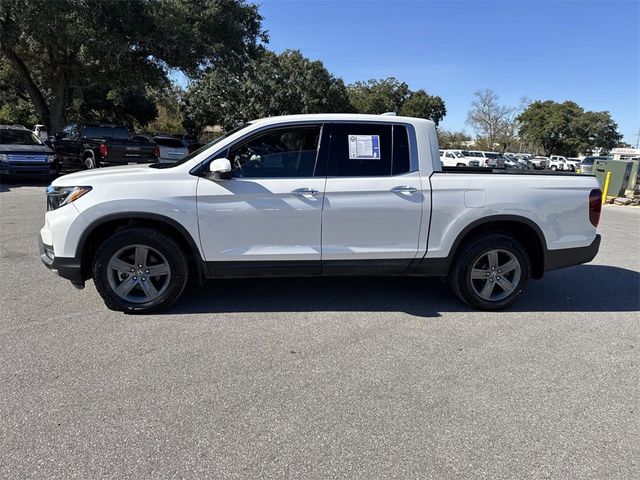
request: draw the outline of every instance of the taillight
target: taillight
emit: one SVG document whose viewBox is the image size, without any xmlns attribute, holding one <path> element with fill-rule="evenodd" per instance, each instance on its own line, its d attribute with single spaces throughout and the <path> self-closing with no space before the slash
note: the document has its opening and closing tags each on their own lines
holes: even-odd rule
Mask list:
<svg viewBox="0 0 640 480">
<path fill-rule="evenodd" d="M 108 156 L 108 148 L 106 144 L 105 143 L 101 143 L 100 146 L 100 153 L 103 158 Z"/>
<path fill-rule="evenodd" d="M 602 193 L 600 189 L 594 189 L 590 192 L 589 199 L 589 217 L 590 221 L 594 227 L 597 227 L 600 219 L 602 206 Z"/>
<path fill-rule="evenodd" d="M 160 156 L 160 151 L 159 146 L 156 145 L 154 149 L 153 150 L 153 155 L 157 158 L 161 157 Z"/>
</svg>

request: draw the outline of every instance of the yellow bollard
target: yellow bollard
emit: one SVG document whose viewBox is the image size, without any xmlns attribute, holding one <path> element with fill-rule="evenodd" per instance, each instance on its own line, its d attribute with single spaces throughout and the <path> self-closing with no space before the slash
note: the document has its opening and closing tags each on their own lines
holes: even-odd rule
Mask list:
<svg viewBox="0 0 640 480">
<path fill-rule="evenodd" d="M 606 203 L 607 196 L 608 192 L 611 175 L 611 171 L 608 171 L 606 175 L 603 191 L 602 198 L 602 204 Z"/>
</svg>

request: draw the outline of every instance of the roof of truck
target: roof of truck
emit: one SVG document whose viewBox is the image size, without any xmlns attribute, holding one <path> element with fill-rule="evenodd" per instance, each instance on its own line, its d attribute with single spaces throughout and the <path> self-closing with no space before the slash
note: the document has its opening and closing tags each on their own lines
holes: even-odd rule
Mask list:
<svg viewBox="0 0 640 480">
<path fill-rule="evenodd" d="M 399 122 L 412 123 L 418 121 L 433 123 L 432 121 L 423 118 L 407 117 L 391 115 L 377 115 L 363 114 L 341 113 L 321 113 L 319 114 L 303 114 L 280 116 L 268 117 L 254 120 L 250 123 L 278 123 L 284 121 L 350 121 L 379 122 L 383 121 L 392 123 Z"/>
</svg>

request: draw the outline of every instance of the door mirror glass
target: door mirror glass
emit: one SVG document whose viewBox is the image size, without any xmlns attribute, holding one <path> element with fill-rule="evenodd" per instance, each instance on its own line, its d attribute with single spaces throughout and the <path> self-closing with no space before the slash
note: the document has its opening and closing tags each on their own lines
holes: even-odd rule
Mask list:
<svg viewBox="0 0 640 480">
<path fill-rule="evenodd" d="M 210 176 L 215 180 L 227 180 L 231 178 L 231 165 L 230 161 L 226 158 L 221 158 L 213 160 L 210 164 L 209 167 Z"/>
</svg>

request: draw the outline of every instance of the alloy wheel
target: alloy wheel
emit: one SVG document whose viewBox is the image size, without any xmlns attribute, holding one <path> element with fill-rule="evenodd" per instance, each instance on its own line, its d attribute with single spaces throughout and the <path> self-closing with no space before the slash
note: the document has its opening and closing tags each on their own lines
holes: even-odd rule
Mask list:
<svg viewBox="0 0 640 480">
<path fill-rule="evenodd" d="M 154 248 L 144 245 L 137 244 L 124 247 L 117 251 L 108 262 L 108 281 L 114 293 L 124 300 L 134 303 L 145 303 L 153 301 L 162 295 L 169 286 L 171 277 L 171 270 L 168 262 L 164 255 Z"/>
<path fill-rule="evenodd" d="M 488 301 L 500 301 L 511 295 L 518 285 L 520 281 L 522 270 L 520 263 L 514 254 L 506 250 L 496 249 L 483 254 L 477 259 L 470 270 L 471 284 L 475 293 L 481 298 Z"/>
</svg>

